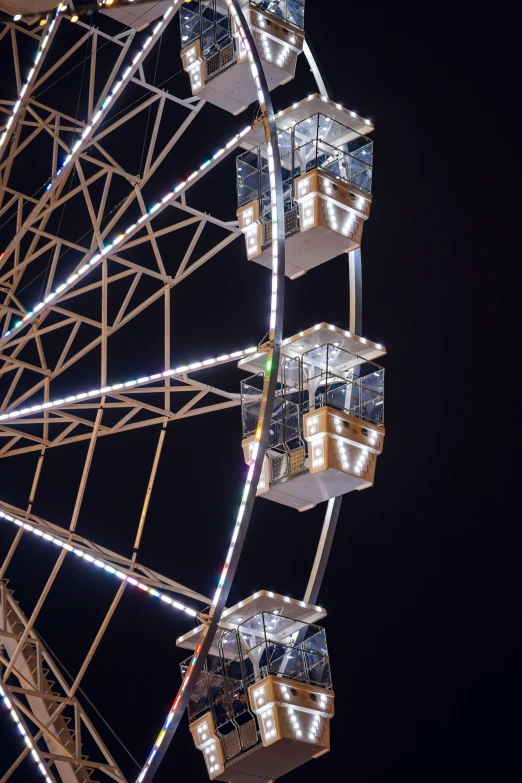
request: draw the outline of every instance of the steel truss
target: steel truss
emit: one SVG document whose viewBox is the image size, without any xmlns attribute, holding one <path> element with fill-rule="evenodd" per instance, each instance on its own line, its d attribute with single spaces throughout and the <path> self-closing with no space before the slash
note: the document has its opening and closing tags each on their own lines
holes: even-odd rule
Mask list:
<svg viewBox="0 0 522 783">
<path fill-rule="evenodd" d="M 76 695 L 89 660 L 71 685 L 34 630 L 32 621 L 24 616 L 6 580 L 0 580 L 0 686 L 14 718 L 23 728 L 25 747 L 0 780 L 6 782 L 23 761 L 32 754 L 38 756 L 38 763 L 44 767 L 46 774 L 52 781 L 61 780 L 65 783 L 89 783 L 94 772 L 103 774 L 103 780 L 125 781 L 124 777 Z M 89 759 L 82 752 L 82 745 L 87 733 L 100 752 L 97 758 Z M 105 621 L 110 620 L 110 610 Z"/>
<path fill-rule="evenodd" d="M 70 24 L 67 15 L 48 15 L 45 26 L 34 31 L 11 21 L 0 33 L 0 45 L 10 44 L 17 94 L 0 101 L 0 190 L 0 219 L 14 227 L 0 259 L 0 458 L 35 452 L 39 456 L 26 509 L 0 502 L 0 524 L 10 522 L 18 528 L 0 571 L 0 663 L 2 695 L 27 738 L 27 747 L 0 780 L 5 782 L 31 752 L 49 780 L 85 783 L 95 771 L 115 780 L 125 780 L 77 699 L 77 690 L 126 587 L 131 584 L 171 602 L 192 616 L 197 612 L 176 600 L 175 593 L 209 607 L 205 627 L 194 660 L 138 781 L 151 780 L 176 729 L 214 635 L 229 592 L 247 530 L 264 455 L 274 399 L 283 323 L 284 253 L 283 198 L 277 139 L 271 101 L 255 46 L 237 0 L 226 0 L 242 29 L 257 86 L 275 183 L 272 193 L 273 243 L 272 295 L 269 322 L 269 357 L 255 452 L 218 590 L 212 600 L 140 564 L 137 558 L 168 422 L 240 405 L 239 396 L 195 379 L 195 370 L 209 368 L 205 359 L 192 368 L 171 369 L 171 291 L 240 236 L 236 221 L 226 222 L 189 204 L 189 190 L 227 156 L 235 153 L 240 140 L 239 134 L 150 210 L 147 206 L 157 173 L 197 120 L 205 102 L 187 95 L 183 80 L 165 90 L 146 75 L 145 65 L 178 10 L 180 0 L 173 0 L 165 19 L 141 36 L 127 27 L 115 35 L 78 19 L 74 27 L 76 38 L 61 57 L 53 59 L 51 45 Z M 159 435 L 131 558 L 123 557 L 78 535 L 76 529 L 96 444 L 100 437 L 159 424 Z M 66 556 L 82 557 L 121 578 L 108 612 L 74 681 L 70 684 L 35 631 L 34 624 Z M 164 365 L 156 375 L 108 387 L 108 346 L 110 338 L 158 301 L 163 305 L 162 337 Z M 31 513 L 47 449 L 86 440 L 85 462 L 68 531 Z M 56 564 L 29 619 L 25 617 L 7 586 L 6 571 L 23 535 L 35 535 L 59 547 Z M 84 52 L 88 99 L 83 120 L 58 101 L 41 99 L 57 79 L 65 76 Z M 110 135 L 144 116 L 148 112 L 152 130 L 142 154 L 143 168 L 137 173 L 121 162 Z M 52 395 L 56 380 L 73 377 L 78 363 L 92 352 L 99 358 L 99 390 L 56 402 Z M 339 513 L 340 499 L 330 502 L 306 595 L 317 599 Z M 18 173 L 29 150 L 46 146 L 50 157 L 47 179 L 35 194 L 29 191 Z M 31 37 L 40 56 L 26 84 L 22 76 L 19 55 L 19 36 Z M 361 302 L 360 255 L 350 254 L 352 330 Z M 161 250 L 162 239 L 176 231 L 190 234 L 183 254 L 167 263 Z M 100 753 L 99 761 L 82 757 L 81 734 L 88 731 Z M 308 46 L 304 51 L 322 94 L 326 95 L 325 82 Z M 81 236 L 73 236 L 61 216 L 72 205 Z M 219 231 L 222 237 L 202 253 L 208 230 Z M 39 299 L 32 281 L 44 272 L 45 287 Z M 110 74 L 100 52 L 107 47 L 113 53 Z M 59 341 L 58 359 L 51 359 L 48 344 Z M 168 142 L 158 142 L 168 121 Z M 241 351 L 211 363 L 236 360 Z"/>
</svg>

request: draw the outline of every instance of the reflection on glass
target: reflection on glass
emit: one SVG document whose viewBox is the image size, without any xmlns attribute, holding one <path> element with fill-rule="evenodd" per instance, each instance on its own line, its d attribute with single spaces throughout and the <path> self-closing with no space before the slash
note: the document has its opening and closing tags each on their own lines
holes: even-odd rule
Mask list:
<svg viewBox="0 0 522 783">
<path fill-rule="evenodd" d="M 268 612 L 262 612 L 243 621 L 237 630 L 223 631 L 216 644 L 219 655 L 208 655 L 203 671 L 196 685 L 188 705 L 189 721 L 193 720 L 210 709 L 219 732 L 226 735 L 253 718 L 248 697 L 248 686 L 268 676 L 272 675 L 325 688 L 331 688 L 331 679 L 325 631 L 322 627 Z M 191 656 L 181 667 L 183 675 L 192 661 Z M 240 722 L 237 717 L 244 713 L 244 717 Z"/>
</svg>

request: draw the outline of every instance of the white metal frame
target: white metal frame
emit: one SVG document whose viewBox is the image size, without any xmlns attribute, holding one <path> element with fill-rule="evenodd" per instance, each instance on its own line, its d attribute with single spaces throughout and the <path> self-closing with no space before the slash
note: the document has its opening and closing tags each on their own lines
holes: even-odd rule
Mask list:
<svg viewBox="0 0 522 783">
<path fill-rule="evenodd" d="M 119 781 L 124 779 L 74 695 L 127 585 L 133 585 L 193 616 L 196 611 L 169 595 L 176 592 L 211 606 L 195 658 L 138 781 L 150 780 L 174 733 L 219 622 L 241 552 L 263 459 L 274 396 L 283 326 L 284 228 L 282 216 L 282 187 L 273 110 L 258 54 L 237 0 L 227 0 L 246 45 L 264 119 L 272 174 L 273 258 L 267 373 L 253 459 L 218 590 L 211 600 L 137 563 L 137 556 L 168 422 L 240 405 L 239 396 L 199 382 L 193 376 L 200 369 L 234 360 L 255 348 L 180 368 L 170 368 L 170 291 L 241 235 L 235 222 L 224 222 L 189 205 L 187 195 L 191 186 L 238 148 L 241 132 L 189 177 L 147 211 L 142 191 L 202 110 L 204 101 L 175 95 L 147 82 L 142 65 L 166 27 L 174 18 L 181 0 L 173 0 L 166 17 L 136 43 L 136 31 L 128 29 L 113 37 L 78 20 L 78 41 L 44 73 L 45 55 L 67 15 L 49 15 L 45 27 L 33 32 L 12 22 L 0 34 L 11 43 L 18 98 L 0 101 L 0 117 L 7 116 L 5 136 L 0 123 L 0 219 L 13 218 L 16 229 L 0 260 L 0 375 L 12 381 L 0 405 L 0 458 L 32 452 L 39 454 L 27 508 L 19 510 L 0 502 L 0 523 L 10 522 L 18 529 L 0 571 L 0 640 L 8 639 L 8 656 L 0 657 L 3 672 L 0 696 L 8 698 L 21 724 L 23 720 L 11 674 L 17 677 L 30 705 L 52 700 L 41 684 L 24 677 L 20 664 L 33 648 L 61 682 L 63 704 L 74 709 L 77 744 L 82 720 L 104 754 L 104 762 L 90 762 L 53 745 L 52 724 L 34 727 L 35 709 L 24 730 L 49 780 L 85 781 L 94 768 Z M 136 536 L 133 558 L 125 558 L 78 536 L 76 528 L 96 443 L 100 437 L 152 425 L 161 427 Z M 63 562 L 70 553 L 112 573 L 122 582 L 71 688 L 34 630 L 34 624 Z M 107 386 L 107 347 L 109 338 L 156 301 L 163 301 L 164 367 L 155 375 Z M 85 463 L 68 532 L 31 513 L 47 449 L 81 440 L 88 441 Z M 56 564 L 29 619 L 18 608 L 16 633 L 6 625 L 7 608 L 14 600 L 5 583 L 5 573 L 24 532 L 42 538 L 60 549 Z M 37 92 L 52 76 L 60 74 L 79 47 L 90 46 L 88 121 L 83 123 L 38 99 Z M 141 178 L 124 169 L 105 147 L 103 140 L 142 111 L 156 111 Z M 28 144 L 39 144 L 44 136 L 52 139 L 52 177 L 40 198 L 10 186 L 9 181 Z M 52 397 L 52 382 L 73 369 L 86 354 L 96 350 L 100 356 L 99 389 L 57 402 Z M 50 227 L 59 210 L 73 201 L 87 212 L 92 231 L 88 242 L 72 241 Z M 306 596 L 317 598 L 339 511 L 340 499 L 330 502 Z M 174 274 L 168 274 L 157 243 L 159 236 L 191 226 L 194 235 Z M 46 257 L 50 267 L 43 300 L 30 311 L 18 292 Z M 41 54 L 24 90 L 16 43 L 18 35 L 32 35 Z M 183 107 L 188 114 L 161 150 L 156 145 L 167 102 Z M 115 64 L 95 105 L 97 53 L 102 44 L 115 49 Z M 144 90 L 143 100 L 120 116 L 108 114 L 131 82 Z M 113 282 L 126 280 L 128 291 L 114 321 L 108 322 L 107 304 Z M 197 243 L 208 225 L 219 226 L 224 238 L 210 250 L 198 256 Z M 360 292 L 360 259 L 350 254 L 352 319 L 357 309 L 355 288 Z M 61 280 L 59 260 L 67 249 L 80 254 L 74 270 L 66 280 Z M 81 301 L 94 293 L 99 297 L 101 319 L 85 317 Z M 50 368 L 45 352 L 48 338 L 63 340 L 59 361 Z M 125 184 L 128 194 L 113 212 L 110 207 L 111 186 L 117 180 Z M 154 265 L 129 259 L 129 251 L 140 245 L 151 251 Z M 326 95 L 325 83 L 308 45 L 304 51 L 322 94 Z M 144 279 L 156 286 L 155 292 L 131 307 Z M 101 202 L 95 210 L 90 189 L 98 181 L 104 182 Z M 110 409 L 122 412 L 116 424 L 103 424 L 103 414 Z M 173 221 L 167 227 L 155 228 L 155 220 L 167 210 Z M 30 751 L 29 746 L 0 781 L 4 783 Z M 87 344 L 80 344 L 79 336 L 86 327 L 96 332 Z M 148 404 L 147 395 L 161 393 L 163 406 Z M 138 204 L 141 219 L 128 225 L 127 213 L 132 214 Z M 207 394 L 217 395 L 222 402 L 199 405 Z M 35 346 L 39 361 L 26 361 L 25 353 Z M 71 147 L 67 142 L 72 132 L 81 139 Z M 13 315 L 22 321 L 19 327 L 8 327 Z M 65 188 L 74 171 L 78 183 Z M 59 155 L 66 154 L 66 165 L 59 168 Z M 96 171 L 86 176 L 85 167 Z"/>
</svg>

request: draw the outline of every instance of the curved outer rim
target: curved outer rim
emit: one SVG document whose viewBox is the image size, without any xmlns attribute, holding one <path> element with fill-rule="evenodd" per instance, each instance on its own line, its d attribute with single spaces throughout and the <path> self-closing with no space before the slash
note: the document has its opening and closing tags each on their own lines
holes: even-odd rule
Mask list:
<svg viewBox="0 0 522 783">
<path fill-rule="evenodd" d="M 153 748 L 137 779 L 138 783 L 151 781 L 167 750 L 180 722 L 215 636 L 220 618 L 230 591 L 241 553 L 250 520 L 267 445 L 269 426 L 274 404 L 282 338 L 284 306 L 285 259 L 284 208 L 282 178 L 277 133 L 272 102 L 262 65 L 253 36 L 245 20 L 238 0 L 226 0 L 238 26 L 249 60 L 254 80 L 258 90 L 258 97 L 264 122 L 265 137 L 268 149 L 271 187 L 272 235 L 277 240 L 272 242 L 272 285 L 269 330 L 269 346 L 264 379 L 263 394 L 256 435 L 257 448 L 253 453 L 254 459 L 250 464 L 246 483 L 229 550 L 210 611 L 208 621 L 198 641 L 193 659 Z"/>
</svg>

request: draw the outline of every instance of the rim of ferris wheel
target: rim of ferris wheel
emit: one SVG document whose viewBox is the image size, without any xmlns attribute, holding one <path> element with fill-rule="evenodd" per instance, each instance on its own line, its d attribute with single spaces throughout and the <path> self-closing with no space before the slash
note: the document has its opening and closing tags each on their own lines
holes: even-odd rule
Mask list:
<svg viewBox="0 0 522 783">
<path fill-rule="evenodd" d="M 0 422 L 29 417 L 29 416 L 64 408 L 73 404 L 118 392 L 132 392 L 133 388 L 137 389 L 149 384 L 163 381 L 168 378 L 175 379 L 183 379 L 188 373 L 192 374 L 199 371 L 206 370 L 232 362 L 242 356 L 260 354 L 259 348 L 253 347 L 222 355 L 218 357 L 206 359 L 146 376 L 139 376 L 135 379 L 119 382 L 96 389 L 83 390 L 64 397 L 0 414 Z M 240 395 L 228 392 L 227 396 L 233 399 L 239 399 Z"/>
</svg>

